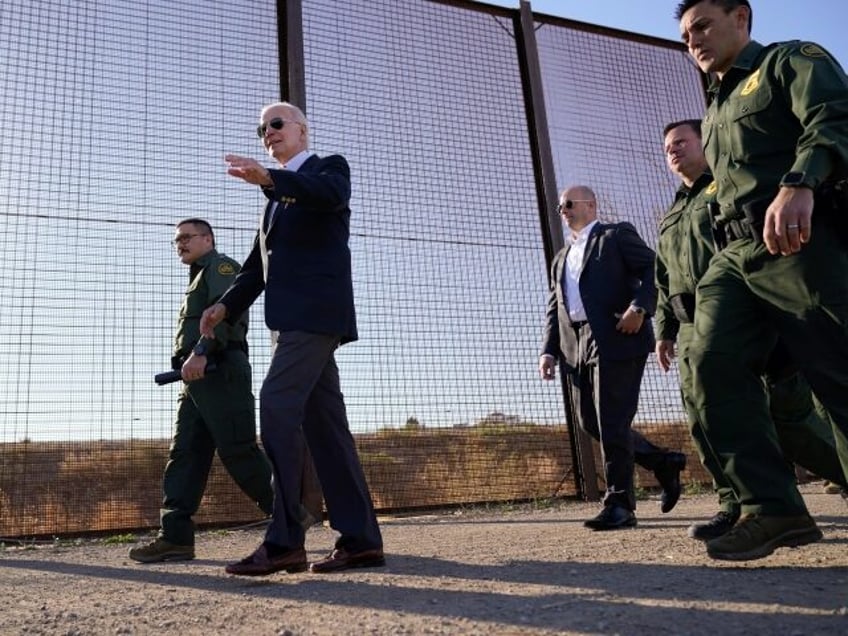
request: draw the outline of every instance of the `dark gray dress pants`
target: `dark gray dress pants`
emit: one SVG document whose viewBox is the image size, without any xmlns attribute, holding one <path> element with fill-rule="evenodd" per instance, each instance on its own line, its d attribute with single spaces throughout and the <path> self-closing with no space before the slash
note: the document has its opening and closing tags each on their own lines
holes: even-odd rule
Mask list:
<svg viewBox="0 0 848 636">
<path fill-rule="evenodd" d="M 269 369 L 260 392 L 260 417 L 261 439 L 274 471 L 275 499 L 272 521 L 267 530 L 265 540 L 283 548 L 294 549 L 304 546 L 305 532 L 302 524 L 301 491 L 303 456 L 300 445 L 305 441 L 311 453 L 326 503 L 330 526 L 340 534 L 335 547 L 355 551 L 382 548 L 382 540 L 369 492 L 349 427 L 334 354 L 339 342 L 336 336 L 295 331 L 279 333 Z"/>
<path fill-rule="evenodd" d="M 577 366 L 569 371 L 568 386 L 580 427 L 600 443 L 603 457 L 606 488 L 603 505 L 617 505 L 635 511 L 634 474 L 634 462 L 652 472 L 662 465 L 667 452 L 630 428 L 637 409 L 640 389 L 647 355 L 621 360 L 609 360 L 599 355 L 589 325 L 585 323 L 578 331 L 580 355 Z"/>
</svg>

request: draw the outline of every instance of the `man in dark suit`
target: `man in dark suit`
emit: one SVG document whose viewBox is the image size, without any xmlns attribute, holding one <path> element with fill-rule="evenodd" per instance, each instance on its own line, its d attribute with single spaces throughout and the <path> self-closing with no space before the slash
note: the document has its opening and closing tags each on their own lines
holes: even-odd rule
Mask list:
<svg viewBox="0 0 848 636">
<path fill-rule="evenodd" d="M 595 194 L 588 186 L 572 186 L 561 191 L 559 209 L 572 235 L 571 243 L 557 254 L 552 264 L 551 287 L 539 367 L 541 378 L 553 380 L 558 361 L 563 361 L 569 393 L 581 428 L 600 442 L 603 455 L 606 490 L 602 512 L 584 524 L 593 530 L 609 530 L 635 526 L 634 462 L 653 472 L 663 489 L 661 504 L 662 513 L 670 511 L 680 497 L 680 473 L 685 466 L 685 455 L 660 449 L 630 427 L 637 408 L 640 385 L 647 357 L 654 349 L 654 339 L 649 317 L 655 309 L 657 294 L 654 282 L 654 253 L 644 242 L 630 223 L 599 223 Z"/>
<path fill-rule="evenodd" d="M 229 574 L 264 575 L 279 571 L 296 572 L 308 569 L 321 573 L 351 568 L 384 566 L 382 537 L 348 422 L 334 352 L 338 346 L 357 339 L 349 245 L 351 176 L 346 160 L 338 154 L 322 158 L 308 151 L 308 123 L 302 111 L 290 103 L 278 102 L 263 108 L 258 132 L 266 150 L 282 167 L 268 170 L 255 160 L 227 154 L 228 174 L 260 187 L 268 199 L 252 249 L 235 281 L 217 303 L 203 313 L 201 333 L 212 338 L 214 326 L 226 318 L 240 315 L 265 291 L 265 320 L 269 329 L 278 333 L 272 360 L 260 393 L 260 437 L 273 466 L 275 491 L 274 513 L 262 544 L 246 558 L 225 568 Z M 305 535 L 300 504 L 300 486 L 303 467 L 302 438 L 307 442 L 324 495 L 331 527 L 341 534 L 328 557 L 308 565 L 304 547 Z"/>
</svg>

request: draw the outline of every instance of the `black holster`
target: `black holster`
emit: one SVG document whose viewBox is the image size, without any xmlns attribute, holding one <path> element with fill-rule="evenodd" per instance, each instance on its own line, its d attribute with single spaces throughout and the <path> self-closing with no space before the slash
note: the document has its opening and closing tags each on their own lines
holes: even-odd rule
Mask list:
<svg viewBox="0 0 848 636">
<path fill-rule="evenodd" d="M 747 223 L 747 232 L 749 237 L 753 239 L 756 243 L 764 243 L 763 237 L 764 225 L 766 212 L 772 200 L 771 198 L 764 198 L 750 201 L 741 207 Z"/>
<path fill-rule="evenodd" d="M 714 248 L 717 252 L 723 250 L 729 242 L 723 226 L 719 223 L 720 215 L 720 205 L 715 201 L 708 202 L 708 208 L 710 215 L 711 232 L 712 234 Z"/>
<path fill-rule="evenodd" d="M 669 300 L 674 316 L 680 323 L 689 324 L 694 322 L 695 306 L 695 295 L 688 293 L 681 293 L 670 297 Z"/>
<path fill-rule="evenodd" d="M 763 234 L 765 215 L 767 209 L 771 201 L 768 197 L 747 202 L 741 206 L 741 210 L 744 216 L 743 218 L 727 219 L 722 220 L 726 238 L 730 241 L 745 239 L 750 239 L 757 243 L 764 243 Z"/>
</svg>

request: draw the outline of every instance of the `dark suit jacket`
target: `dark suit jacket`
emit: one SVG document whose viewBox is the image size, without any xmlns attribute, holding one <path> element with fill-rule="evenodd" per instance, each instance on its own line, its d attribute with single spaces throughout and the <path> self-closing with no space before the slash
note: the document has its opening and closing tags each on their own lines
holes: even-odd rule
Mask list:
<svg viewBox="0 0 848 636">
<path fill-rule="evenodd" d="M 351 192 L 349 167 L 344 157 L 337 155 L 319 158 L 313 154 L 296 172 L 277 169 L 269 170 L 275 186 L 263 189 L 268 199 L 252 249 L 234 283 L 220 300 L 227 308 L 229 319 L 242 313 L 265 291 L 265 321 L 269 329 L 279 331 L 302 331 L 340 336 L 342 344 L 357 339 L 351 268 L 351 257 L 348 244 L 350 219 L 349 199 Z"/>
<path fill-rule="evenodd" d="M 592 230 L 586 246 L 579 287 L 588 322 L 597 346 L 599 356 L 612 360 L 622 360 L 642 356 L 654 350 L 654 338 L 650 318 L 646 316 L 640 331 L 635 334 L 625 334 L 614 329 L 618 319 L 614 314 L 622 314 L 631 304 L 641 306 L 652 316 L 656 307 L 657 293 L 654 280 L 655 253 L 645 243 L 630 222 L 611 224 L 598 223 Z M 554 258 L 551 271 L 551 287 L 544 330 L 542 353 L 552 355 L 573 367 L 579 360 L 577 334 L 571 325 L 565 296 L 564 277 L 566 258 L 570 246 L 565 246 Z"/>
</svg>

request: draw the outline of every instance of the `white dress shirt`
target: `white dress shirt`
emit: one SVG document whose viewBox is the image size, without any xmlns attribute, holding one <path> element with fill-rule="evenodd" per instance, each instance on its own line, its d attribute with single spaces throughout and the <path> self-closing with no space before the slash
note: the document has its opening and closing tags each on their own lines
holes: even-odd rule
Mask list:
<svg viewBox="0 0 848 636">
<path fill-rule="evenodd" d="M 313 153 L 308 150 L 303 150 L 294 156 L 282 166 L 283 169 L 295 172 L 298 170 Z"/>
<path fill-rule="evenodd" d="M 564 283 L 569 315 L 572 322 L 585 321 L 587 318 L 580 293 L 579 281 L 583 266 L 585 251 L 590 233 L 599 220 L 596 219 L 580 230 L 577 234 L 572 236 L 571 246 L 566 256 L 566 266 L 564 270 Z"/>
</svg>

